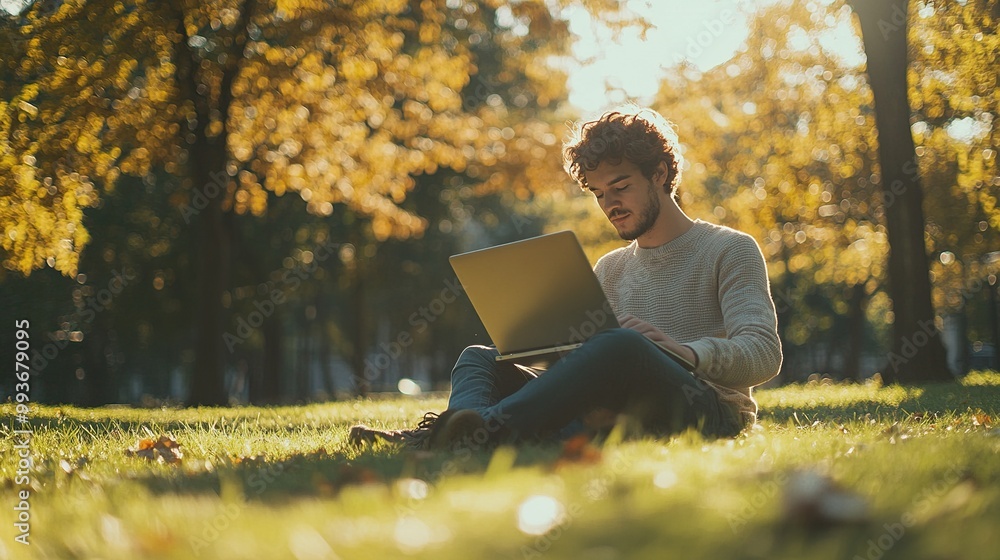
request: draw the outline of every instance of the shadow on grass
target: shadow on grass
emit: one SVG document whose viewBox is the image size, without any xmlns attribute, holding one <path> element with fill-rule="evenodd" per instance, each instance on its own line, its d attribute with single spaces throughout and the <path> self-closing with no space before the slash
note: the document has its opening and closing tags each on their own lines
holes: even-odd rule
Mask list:
<svg viewBox="0 0 1000 560">
<path fill-rule="evenodd" d="M 151 429 L 158 433 L 177 433 L 183 431 L 203 431 L 210 432 L 221 428 L 232 429 L 236 426 L 248 425 L 275 433 L 296 433 L 303 428 L 297 424 L 272 422 L 271 424 L 258 422 L 251 423 L 253 419 L 240 417 L 228 418 L 228 424 L 217 421 L 183 421 L 179 420 L 169 421 L 145 420 L 138 421 L 118 419 L 96 420 L 85 420 L 69 417 L 34 417 L 29 420 L 33 431 L 74 429 L 97 438 L 109 434 L 120 432 L 125 435 L 137 435 L 146 438 L 144 428 Z M 88 410 L 103 410 L 97 408 Z M 331 428 L 337 424 L 330 424 Z"/>
<path fill-rule="evenodd" d="M 759 419 L 782 423 L 797 420 L 848 422 L 870 417 L 878 421 L 895 421 L 904 419 L 916 413 L 946 416 L 980 410 L 994 416 L 1000 413 L 1000 386 L 984 385 L 968 386 L 957 383 L 937 383 L 906 387 L 908 396 L 894 406 L 876 398 L 864 399 L 854 399 L 844 404 L 831 404 L 824 401 L 822 392 L 817 390 L 815 399 L 810 398 L 805 405 L 798 403 L 793 405 L 773 404 L 761 410 Z"/>
<path fill-rule="evenodd" d="M 492 453 L 485 451 L 445 453 L 401 451 L 388 446 L 363 448 L 358 455 L 352 457 L 345 453 L 299 453 L 279 458 L 251 458 L 215 469 L 196 471 L 187 470 L 170 475 L 147 473 L 132 479 L 155 494 L 220 494 L 224 486 L 239 488 L 246 499 L 274 503 L 279 503 L 304 496 L 334 497 L 347 487 L 373 483 L 393 484 L 397 480 L 416 478 L 432 483 L 443 477 L 465 474 L 481 474 L 487 470 Z M 534 446 L 519 454 L 517 465 L 553 464 L 562 449 L 557 445 Z"/>
</svg>

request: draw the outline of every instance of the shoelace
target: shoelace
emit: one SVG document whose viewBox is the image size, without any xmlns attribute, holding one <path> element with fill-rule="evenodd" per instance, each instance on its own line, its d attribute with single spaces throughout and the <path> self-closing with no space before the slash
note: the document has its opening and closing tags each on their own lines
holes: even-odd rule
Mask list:
<svg viewBox="0 0 1000 560">
<path fill-rule="evenodd" d="M 417 426 L 418 430 L 423 430 L 432 428 L 435 423 L 439 420 L 440 416 L 439 414 L 432 412 L 427 412 Z"/>
<path fill-rule="evenodd" d="M 423 449 L 431 433 L 434 426 L 440 418 L 439 414 L 432 412 L 427 412 L 419 422 L 416 428 L 411 430 L 402 430 L 399 432 L 402 436 L 405 445 L 414 449 Z"/>
</svg>

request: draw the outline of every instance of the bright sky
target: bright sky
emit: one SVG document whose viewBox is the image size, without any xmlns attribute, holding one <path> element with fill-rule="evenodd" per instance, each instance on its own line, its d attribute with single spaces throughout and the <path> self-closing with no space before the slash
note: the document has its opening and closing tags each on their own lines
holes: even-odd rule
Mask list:
<svg viewBox="0 0 1000 560">
<path fill-rule="evenodd" d="M 704 0 L 692 2 L 669 0 L 630 0 L 622 3 L 631 11 L 643 17 L 656 27 L 649 30 L 643 42 L 634 29 L 624 32 L 615 41 L 612 31 L 592 19 L 586 10 L 579 8 L 568 9 L 564 14 L 569 18 L 571 31 L 580 37 L 574 45 L 574 54 L 582 63 L 569 65 L 570 102 L 587 116 L 604 110 L 628 100 L 647 103 L 656 92 L 659 81 L 672 67 L 685 60 L 703 72 L 730 59 L 745 40 L 749 31 L 747 24 L 748 17 L 760 7 L 773 4 L 775 0 Z M 822 40 L 823 44 L 839 54 L 849 63 L 861 62 L 859 40 L 847 24 L 842 26 Z"/>
<path fill-rule="evenodd" d="M 746 13 L 755 9 L 755 3 L 749 0 L 705 0 L 694 2 L 631 0 L 624 5 L 634 13 L 643 17 L 655 26 L 646 35 L 644 42 L 635 30 L 626 30 L 616 41 L 611 30 L 592 19 L 586 10 L 578 8 L 567 10 L 571 31 L 580 37 L 574 45 L 574 56 L 583 61 L 579 67 L 571 66 L 569 70 L 570 102 L 586 114 L 597 112 L 630 99 L 641 103 L 651 98 L 667 69 L 682 61 L 687 61 L 703 71 L 729 59 L 747 36 Z"/>
<path fill-rule="evenodd" d="M 19 13 L 30 4 L 31 0 L 0 0 L 0 9 L 10 14 L 17 14 Z"/>
</svg>

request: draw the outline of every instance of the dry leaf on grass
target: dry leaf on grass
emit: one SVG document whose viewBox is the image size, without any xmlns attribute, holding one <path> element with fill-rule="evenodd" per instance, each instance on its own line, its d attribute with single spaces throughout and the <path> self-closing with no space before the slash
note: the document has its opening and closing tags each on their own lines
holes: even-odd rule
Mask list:
<svg viewBox="0 0 1000 560">
<path fill-rule="evenodd" d="M 367 467 L 361 466 L 357 466 L 350 464 L 342 464 L 339 469 L 338 481 L 341 485 L 358 484 L 356 485 L 376 483 L 381 481 L 380 476 L 373 470 Z"/>
<path fill-rule="evenodd" d="M 972 424 L 975 426 L 981 426 L 987 428 L 991 427 L 992 423 L 991 417 L 981 411 L 973 414 L 972 417 Z"/>
<path fill-rule="evenodd" d="M 569 439 L 564 443 L 561 455 L 556 461 L 554 465 L 557 469 L 568 465 L 581 463 L 586 464 L 592 464 L 600 462 L 602 455 L 600 450 L 592 444 L 589 437 L 584 434 L 580 434 Z"/>
<path fill-rule="evenodd" d="M 180 444 L 170 436 L 162 435 L 156 440 L 146 438 L 139 440 L 136 446 L 125 451 L 127 456 L 136 456 L 151 460 L 168 463 L 176 463 L 182 460 L 183 454 L 179 448 Z"/>
</svg>

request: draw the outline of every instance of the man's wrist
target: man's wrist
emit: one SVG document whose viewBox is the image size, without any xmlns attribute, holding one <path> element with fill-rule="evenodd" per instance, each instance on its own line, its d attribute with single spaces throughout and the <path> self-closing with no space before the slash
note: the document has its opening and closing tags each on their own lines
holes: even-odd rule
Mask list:
<svg viewBox="0 0 1000 560">
<path fill-rule="evenodd" d="M 699 364 L 699 358 L 697 353 L 690 346 L 686 344 L 681 344 L 682 348 L 686 349 L 690 355 L 689 360 L 693 365 L 696 369 Z"/>
</svg>

